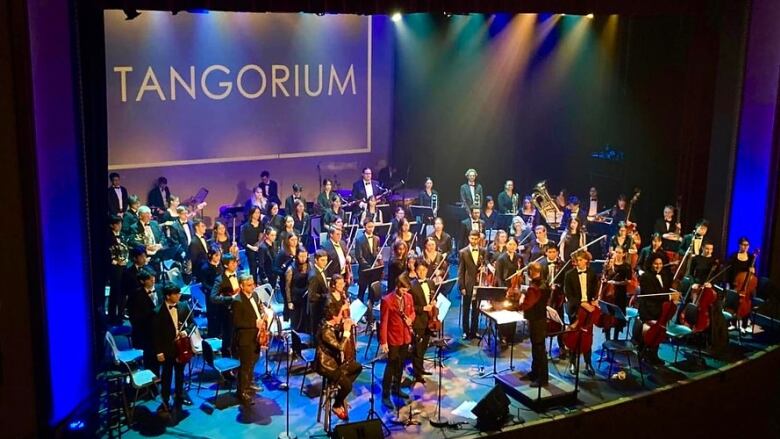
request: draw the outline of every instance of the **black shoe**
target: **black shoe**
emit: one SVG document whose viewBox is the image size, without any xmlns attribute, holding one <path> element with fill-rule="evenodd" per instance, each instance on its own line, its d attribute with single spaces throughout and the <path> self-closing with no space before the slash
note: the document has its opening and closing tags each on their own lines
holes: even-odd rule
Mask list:
<svg viewBox="0 0 780 439">
<path fill-rule="evenodd" d="M 595 376 L 595 372 L 593 368 L 590 364 L 586 364 L 584 373 L 589 376 Z"/>
<path fill-rule="evenodd" d="M 576 375 L 576 371 L 575 364 L 571 364 L 569 367 L 569 373 L 572 375 Z"/>
<path fill-rule="evenodd" d="M 389 396 L 385 395 L 382 398 L 382 402 L 383 406 L 389 410 L 394 410 L 395 408 L 394 404 L 390 398 Z"/>
<path fill-rule="evenodd" d="M 396 390 L 392 392 L 393 395 L 403 399 L 409 399 L 409 394 L 406 393 L 399 389 Z"/>
</svg>

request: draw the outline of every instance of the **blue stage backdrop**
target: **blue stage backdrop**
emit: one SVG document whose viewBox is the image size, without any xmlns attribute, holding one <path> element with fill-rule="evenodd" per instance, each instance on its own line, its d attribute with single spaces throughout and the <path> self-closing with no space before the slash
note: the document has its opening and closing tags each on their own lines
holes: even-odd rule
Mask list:
<svg viewBox="0 0 780 439">
<path fill-rule="evenodd" d="M 282 196 L 288 194 L 292 183 L 303 183 L 309 200 L 317 194 L 317 165 L 322 165 L 322 177 L 337 177 L 345 187 L 358 177 L 361 166 L 373 165 L 388 155 L 392 82 L 392 31 L 388 18 L 343 15 L 224 13 L 170 13 L 145 11 L 133 21 L 125 21 L 122 11 L 105 11 L 105 18 L 109 169 L 119 171 L 131 192 L 144 196 L 157 176 L 165 175 L 176 194 L 185 197 L 195 193 L 201 185 L 210 189 L 210 205 L 244 201 L 262 169 L 268 169 L 279 183 Z"/>
</svg>

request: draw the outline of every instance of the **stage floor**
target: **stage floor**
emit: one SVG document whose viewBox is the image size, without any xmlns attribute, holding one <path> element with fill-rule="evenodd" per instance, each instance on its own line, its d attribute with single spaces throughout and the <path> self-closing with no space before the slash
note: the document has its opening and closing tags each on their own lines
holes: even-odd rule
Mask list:
<svg viewBox="0 0 780 439">
<path fill-rule="evenodd" d="M 196 357 L 190 394 L 193 405 L 184 409 L 175 420 L 162 418 L 155 413 L 160 399 L 140 402 L 135 412 L 136 424 L 129 432 L 124 426 L 123 437 L 136 438 L 154 436 L 199 438 L 276 437 L 285 430 L 286 399 L 289 395 L 289 430 L 301 438 L 323 433 L 322 424 L 316 421 L 320 379 L 314 372 L 307 375 L 303 396 L 300 391 L 302 376 L 294 373 L 303 366 L 300 360 L 293 365 L 289 392 L 280 390 L 278 385 L 285 380 L 286 368 L 284 359 L 278 373 L 262 380 L 264 390 L 257 395 L 256 404 L 245 413 L 241 411 L 233 393 L 221 389 L 219 400 L 214 402 L 214 373 L 209 368 L 204 375 L 204 387 L 198 392 L 197 387 L 200 359 Z M 421 412 L 415 416 L 421 425 L 405 427 L 393 424 L 399 413 L 382 408 L 380 383 L 385 364 L 383 360 L 376 364 L 375 407 L 396 438 L 416 437 L 441 438 L 465 437 L 477 433 L 474 419 L 452 413 L 466 401 L 477 402 L 495 385 L 494 377 L 486 374 L 493 370 L 493 349 L 483 342 L 462 340 L 458 325 L 459 299 L 453 292 L 453 305 L 443 326 L 451 341 L 445 352 L 442 373 L 442 415 L 458 426 L 441 430 L 432 427 L 428 419 L 436 413 L 438 371 L 432 361 L 426 361 L 426 368 L 433 373 L 424 384 L 417 384 L 409 389 L 414 410 Z M 633 368 L 624 380 L 612 380 L 607 375 L 609 364 L 605 361 L 599 363 L 603 334 L 596 328 L 593 357 L 596 376 L 580 375 L 577 406 L 555 407 L 543 413 L 537 413 L 510 397 L 510 413 L 513 418 L 505 428 L 518 424 L 520 418 L 527 422 L 549 422 L 553 416 L 574 413 L 582 409 L 628 397 L 707 372 L 747 357 L 777 340 L 769 340 L 766 333 L 743 336 L 740 344 L 735 332 L 731 333 L 730 349 L 724 358 L 717 359 L 704 355 L 705 364 L 701 365 L 685 358 L 696 352 L 684 347 L 680 349 L 677 363 L 672 364 L 675 349 L 669 344 L 662 345 L 660 356 L 667 365 L 653 368 L 645 367 L 645 387 L 641 382 L 635 359 L 632 359 Z M 365 421 L 369 408 L 371 369 L 366 367 L 356 382 L 348 401 L 351 405 L 350 422 Z M 557 358 L 558 348 L 554 341 L 549 371 L 558 380 L 574 385 L 574 377 L 568 373 L 569 361 Z M 530 344 L 527 337 L 515 343 L 514 356 L 514 370 L 523 373 L 530 369 Z M 497 362 L 499 372 L 509 367 L 510 349 L 500 350 Z M 617 354 L 612 374 L 626 369 L 625 357 Z M 362 333 L 358 338 L 359 345 L 358 358 L 363 359 L 368 336 Z M 400 420 L 406 420 L 410 409 L 407 405 L 400 408 Z M 265 363 L 262 357 L 255 370 L 258 375 L 265 373 Z M 372 358 L 377 344 L 374 340 L 367 358 Z M 269 368 L 275 372 L 276 361 L 272 358 Z M 428 355 L 434 358 L 436 349 L 430 348 Z M 341 422 L 333 415 L 333 426 Z M 410 377 L 410 364 L 404 377 Z M 518 338 L 523 330 L 519 324 Z"/>
</svg>

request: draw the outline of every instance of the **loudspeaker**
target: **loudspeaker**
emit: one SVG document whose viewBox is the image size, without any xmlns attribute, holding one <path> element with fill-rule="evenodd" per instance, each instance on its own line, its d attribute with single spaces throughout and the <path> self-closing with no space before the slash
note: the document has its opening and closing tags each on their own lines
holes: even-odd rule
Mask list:
<svg viewBox="0 0 780 439">
<path fill-rule="evenodd" d="M 372 420 L 336 425 L 332 436 L 336 439 L 371 439 L 383 437 L 382 425 L 379 419 L 372 419 Z"/>
<path fill-rule="evenodd" d="M 495 430 L 501 427 L 506 421 L 509 415 L 509 409 L 510 401 L 500 386 L 496 385 L 483 399 L 478 402 L 476 406 L 472 409 L 472 413 L 477 416 L 477 428 L 480 430 Z"/>
</svg>

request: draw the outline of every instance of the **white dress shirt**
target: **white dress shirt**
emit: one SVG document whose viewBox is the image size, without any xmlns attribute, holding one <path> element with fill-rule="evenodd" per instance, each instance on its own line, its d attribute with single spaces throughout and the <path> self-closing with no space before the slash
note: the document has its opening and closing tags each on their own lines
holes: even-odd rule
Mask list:
<svg viewBox="0 0 780 439">
<path fill-rule="evenodd" d="M 116 195 L 118 199 L 119 211 L 123 211 L 123 200 L 121 186 L 119 187 L 115 187 L 113 188 Z"/>
<path fill-rule="evenodd" d="M 374 195 L 373 190 L 373 186 L 371 183 L 371 181 L 365 181 L 364 179 L 364 184 L 366 195 L 366 199 Z"/>
<path fill-rule="evenodd" d="M 578 271 L 578 276 L 581 292 L 581 302 L 588 302 L 587 279 L 587 271 Z"/>
</svg>

